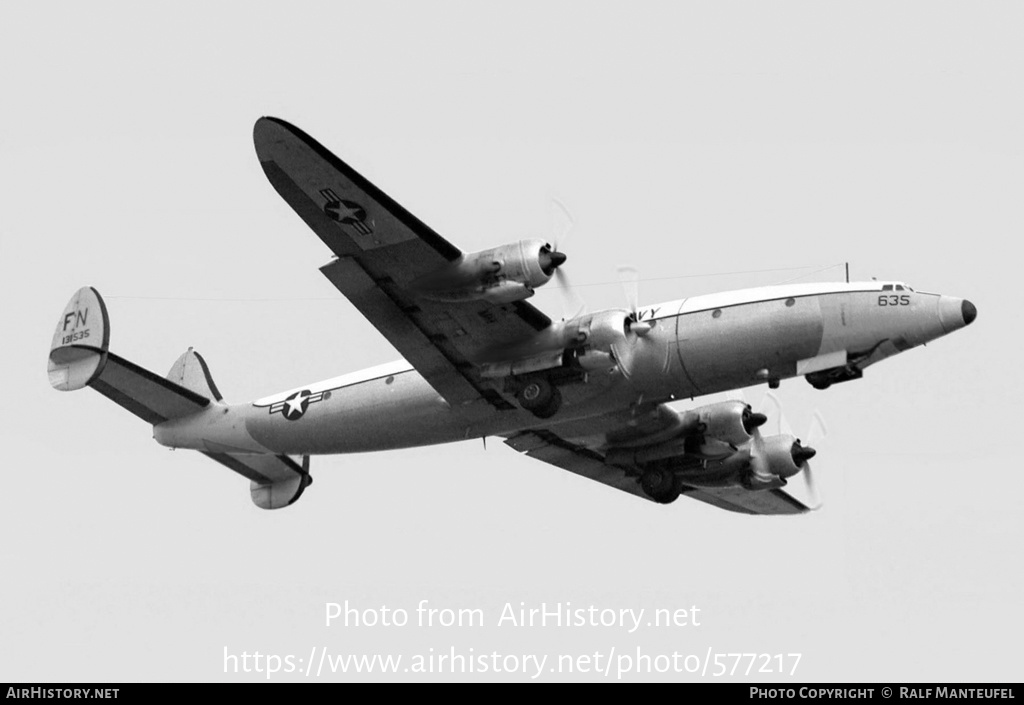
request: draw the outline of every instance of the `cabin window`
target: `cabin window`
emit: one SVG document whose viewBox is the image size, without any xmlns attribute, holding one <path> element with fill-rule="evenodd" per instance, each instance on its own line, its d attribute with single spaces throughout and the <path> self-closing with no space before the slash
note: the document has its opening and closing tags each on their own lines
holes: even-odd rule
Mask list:
<svg viewBox="0 0 1024 705">
<path fill-rule="evenodd" d="M 784 302 L 787 307 L 791 307 L 796 304 L 795 303 L 795 299 L 793 298 L 789 298 Z"/>
<path fill-rule="evenodd" d="M 722 310 L 720 309 L 715 309 L 712 314 L 713 318 L 719 318 L 722 314 Z"/>
</svg>

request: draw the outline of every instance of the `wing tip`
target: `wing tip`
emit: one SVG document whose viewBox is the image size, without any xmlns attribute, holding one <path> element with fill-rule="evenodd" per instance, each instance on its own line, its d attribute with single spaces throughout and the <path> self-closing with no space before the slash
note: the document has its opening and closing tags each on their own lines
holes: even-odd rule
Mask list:
<svg viewBox="0 0 1024 705">
<path fill-rule="evenodd" d="M 271 136 L 273 132 L 282 130 L 288 133 L 292 136 L 308 144 L 312 143 L 319 145 L 316 141 L 300 128 L 293 124 L 283 119 L 273 116 L 265 115 L 260 117 L 255 121 L 253 129 L 253 137 L 256 144 L 257 148 Z M 324 149 L 321 145 L 320 149 Z"/>
<path fill-rule="evenodd" d="M 301 129 L 285 120 L 277 117 L 264 115 L 258 118 L 255 122 L 253 128 L 253 142 L 260 162 L 273 161 L 273 151 L 275 145 L 289 138 L 303 143 L 317 151 L 326 152 L 327 150 Z"/>
</svg>

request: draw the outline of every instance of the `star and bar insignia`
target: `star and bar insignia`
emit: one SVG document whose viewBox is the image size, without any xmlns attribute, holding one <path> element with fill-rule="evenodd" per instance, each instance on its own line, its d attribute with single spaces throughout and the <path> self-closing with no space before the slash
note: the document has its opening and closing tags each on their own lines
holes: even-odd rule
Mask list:
<svg viewBox="0 0 1024 705">
<path fill-rule="evenodd" d="M 310 404 L 321 401 L 324 397 L 325 392 L 310 393 L 310 390 L 302 390 L 292 394 L 284 400 L 270 405 L 269 414 L 282 413 L 285 419 L 292 421 L 302 418 Z"/>
<path fill-rule="evenodd" d="M 367 214 L 365 208 L 355 202 L 341 199 L 331 188 L 320 190 L 320 194 L 326 201 L 323 210 L 326 215 L 336 221 L 354 228 L 358 232 L 363 235 L 368 235 L 372 233 L 372 228 L 365 222 Z"/>
</svg>

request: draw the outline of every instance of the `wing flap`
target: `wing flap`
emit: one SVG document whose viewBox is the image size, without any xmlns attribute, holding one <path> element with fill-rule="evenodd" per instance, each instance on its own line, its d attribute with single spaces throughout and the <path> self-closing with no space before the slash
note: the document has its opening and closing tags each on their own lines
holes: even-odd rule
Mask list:
<svg viewBox="0 0 1024 705">
<path fill-rule="evenodd" d="M 597 453 L 583 447 L 574 445 L 547 431 L 524 431 L 505 440 L 507 445 L 529 456 L 587 478 L 650 501 L 642 491 L 636 479 L 626 475 L 622 469 L 605 463 L 604 458 Z"/>
<path fill-rule="evenodd" d="M 794 515 L 809 512 L 810 508 L 782 489 L 759 491 L 750 491 L 738 488 L 687 488 L 682 491 L 682 496 L 686 496 L 725 510 L 740 513 L 759 515 Z"/>
<path fill-rule="evenodd" d="M 450 349 L 446 336 L 437 330 L 424 330 L 394 297 L 389 296 L 385 284 L 374 280 L 354 257 L 342 257 L 321 268 L 322 272 L 399 351 L 450 405 L 463 406 L 490 396 L 512 407 L 493 391 L 478 384 L 467 373 L 471 366 L 459 359 L 457 351 Z"/>
</svg>

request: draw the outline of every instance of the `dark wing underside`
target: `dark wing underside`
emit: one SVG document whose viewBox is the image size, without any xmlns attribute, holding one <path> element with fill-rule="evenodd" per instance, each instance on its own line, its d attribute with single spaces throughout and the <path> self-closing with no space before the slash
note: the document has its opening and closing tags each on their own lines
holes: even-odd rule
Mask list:
<svg viewBox="0 0 1024 705">
<path fill-rule="evenodd" d="M 552 324 L 548 317 L 527 303 L 493 304 L 478 300 L 454 304 L 430 302 L 409 294 L 409 282 L 459 258 L 461 252 L 303 131 L 277 118 L 263 117 L 254 126 L 254 144 L 263 169 L 274 188 L 338 258 L 322 268 L 324 275 L 348 298 L 449 403 L 482 415 L 515 408 L 496 386 L 478 377 L 472 361 L 481 350 L 522 342 Z"/>
<path fill-rule="evenodd" d="M 645 409 L 553 426 L 549 429 L 538 429 L 519 432 L 506 438 L 505 443 L 520 452 L 571 472 L 649 501 L 653 501 L 641 489 L 638 475 L 620 467 L 606 463 L 601 449 L 604 438 L 631 435 L 638 443 L 645 435 L 653 439 L 664 430 L 663 421 L 670 419 L 671 415 L 657 412 L 663 407 L 652 405 Z M 740 488 L 701 488 L 684 486 L 680 494 L 732 512 L 760 515 L 785 515 L 800 514 L 810 511 L 809 507 L 784 489 L 753 491 Z"/>
</svg>

